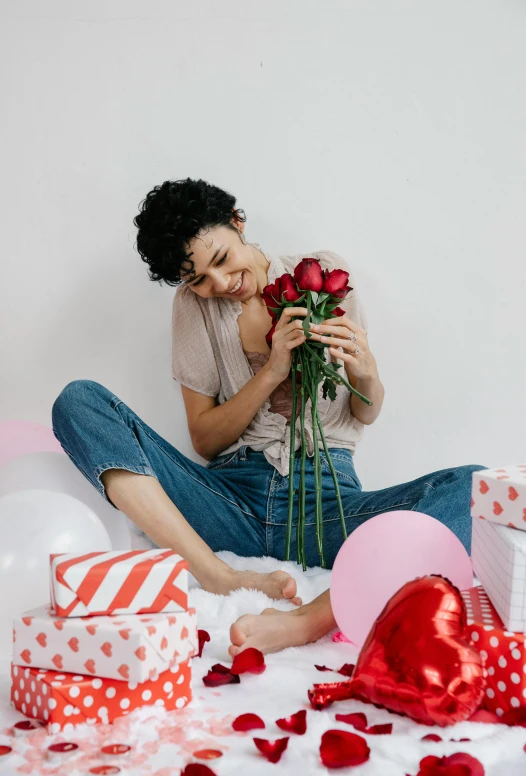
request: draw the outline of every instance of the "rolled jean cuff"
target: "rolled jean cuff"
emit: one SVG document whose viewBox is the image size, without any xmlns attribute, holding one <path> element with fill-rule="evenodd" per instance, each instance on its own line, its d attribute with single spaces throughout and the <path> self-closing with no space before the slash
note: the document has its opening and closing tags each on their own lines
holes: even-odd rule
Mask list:
<svg viewBox="0 0 526 776">
<path fill-rule="evenodd" d="M 101 474 L 110 469 L 119 469 L 129 471 L 133 473 L 151 476 L 158 480 L 158 477 L 151 467 L 146 465 L 131 466 L 128 464 L 124 464 L 120 462 L 109 462 L 96 467 L 94 472 L 95 476 L 95 481 L 93 483 L 98 490 L 108 503 L 116 509 L 118 509 L 107 496 L 104 485 L 101 479 Z"/>
</svg>

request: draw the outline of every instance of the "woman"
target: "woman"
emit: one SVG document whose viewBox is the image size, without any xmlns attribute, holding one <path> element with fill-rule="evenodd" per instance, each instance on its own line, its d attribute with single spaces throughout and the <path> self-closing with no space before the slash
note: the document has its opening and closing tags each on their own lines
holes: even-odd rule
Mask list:
<svg viewBox="0 0 526 776">
<path fill-rule="evenodd" d="M 173 548 L 188 560 L 191 573 L 206 590 L 224 595 L 240 587 L 260 589 L 273 599 L 285 598 L 300 605 L 294 578 L 282 571 L 266 574 L 233 570 L 213 553 L 226 549 L 244 557 L 270 555 L 283 559 L 288 508 L 288 472 L 291 401 L 290 367 L 292 350 L 306 340 L 301 324 L 307 308 L 287 308 L 278 322 L 269 348 L 266 338 L 271 322 L 261 297 L 263 289 L 283 273 L 291 271 L 304 255 L 273 257 L 244 237 L 245 219 L 232 195 L 201 180 L 166 181 L 149 192 L 136 219 L 138 252 L 149 267 L 150 280 L 177 286 L 173 307 L 172 374 L 181 384 L 191 439 L 196 452 L 208 461 L 206 468 L 190 460 L 150 428 L 123 401 L 97 382 L 77 379 L 65 387 L 53 405 L 52 418 L 55 435 L 74 463 L 111 504 L 126 514 L 154 545 Z M 366 319 L 355 289 L 341 305 L 347 314 L 310 330 L 313 338 L 324 343 L 332 335 L 331 359 L 341 359 L 350 383 L 374 402 L 367 406 L 341 385 L 333 402 L 320 396 L 319 407 L 330 455 L 336 469 L 348 533 L 373 515 L 394 509 L 411 509 L 429 513 L 449 526 L 469 550 L 470 540 L 469 504 L 472 472 L 483 467 L 465 466 L 436 472 L 407 483 L 375 492 L 363 492 L 354 468 L 353 453 L 365 426 L 376 420 L 383 402 L 384 391 L 373 354 L 368 347 Z M 295 643 L 308 641 L 334 627 L 327 595 L 294 612 L 242 618 L 232 628 L 233 652 L 252 644 L 268 651 L 287 646 L 285 630 Z M 322 450 L 324 538 L 327 562 L 331 568 L 343 538 L 331 472 Z M 309 445 L 306 470 L 307 561 L 310 566 L 319 564 L 313 525 L 314 507 L 312 428 L 309 412 L 305 428 Z M 315 254 L 323 268 L 348 268 L 344 259 L 328 251 Z M 299 455 L 294 476 L 299 481 Z M 296 449 L 301 444 L 298 423 Z"/>
</svg>

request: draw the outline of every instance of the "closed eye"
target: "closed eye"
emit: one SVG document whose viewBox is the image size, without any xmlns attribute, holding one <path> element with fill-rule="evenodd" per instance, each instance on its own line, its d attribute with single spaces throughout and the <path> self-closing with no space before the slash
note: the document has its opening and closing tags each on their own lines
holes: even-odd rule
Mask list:
<svg viewBox="0 0 526 776">
<path fill-rule="evenodd" d="M 221 259 L 219 261 L 216 265 L 216 266 L 220 266 L 221 265 L 226 261 L 227 255 L 226 253 L 225 256 Z M 200 278 L 198 281 L 192 284 L 191 283 L 192 287 L 195 287 L 201 284 L 203 278 Z"/>
</svg>

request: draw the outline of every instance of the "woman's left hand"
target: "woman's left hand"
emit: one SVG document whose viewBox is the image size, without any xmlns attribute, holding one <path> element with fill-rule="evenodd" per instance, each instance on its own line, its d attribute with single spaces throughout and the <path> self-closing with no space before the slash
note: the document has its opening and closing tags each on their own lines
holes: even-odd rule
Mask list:
<svg viewBox="0 0 526 776">
<path fill-rule="evenodd" d="M 324 344 L 329 344 L 329 352 L 336 358 L 341 359 L 344 363 L 345 371 L 348 377 L 352 376 L 359 379 L 368 379 L 377 377 L 378 373 L 375 359 L 369 348 L 366 331 L 345 316 L 335 318 L 327 319 L 322 323 L 309 329 L 312 338 Z M 339 346 L 343 351 L 338 350 Z"/>
</svg>

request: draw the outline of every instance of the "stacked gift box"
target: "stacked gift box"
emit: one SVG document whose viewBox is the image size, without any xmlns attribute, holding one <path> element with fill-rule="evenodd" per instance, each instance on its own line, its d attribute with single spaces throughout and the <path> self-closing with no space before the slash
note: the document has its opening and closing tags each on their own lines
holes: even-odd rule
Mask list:
<svg viewBox="0 0 526 776">
<path fill-rule="evenodd" d="M 66 554 L 51 556 L 50 577 L 51 603 L 24 613 L 14 621 L 11 700 L 13 705 L 28 717 L 47 723 L 50 732 L 68 730 L 67 725 L 107 723 L 142 706 L 155 705 L 170 710 L 182 708 L 191 700 L 191 657 L 198 652 L 197 619 L 196 610 L 188 607 L 188 563 L 172 550 L 160 550 L 93 553 L 82 555 Z"/>
<path fill-rule="evenodd" d="M 472 559 L 474 571 L 482 586 L 463 592 L 466 603 L 470 635 L 483 657 L 487 671 L 487 689 L 483 706 L 500 716 L 519 707 L 526 707 L 526 465 L 512 465 L 494 469 L 483 470 L 473 473 L 471 513 L 473 519 L 472 542 Z"/>
</svg>

